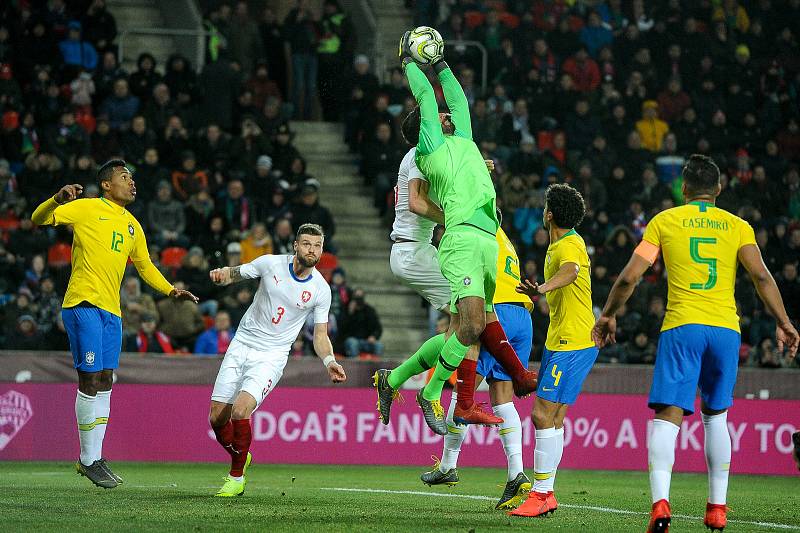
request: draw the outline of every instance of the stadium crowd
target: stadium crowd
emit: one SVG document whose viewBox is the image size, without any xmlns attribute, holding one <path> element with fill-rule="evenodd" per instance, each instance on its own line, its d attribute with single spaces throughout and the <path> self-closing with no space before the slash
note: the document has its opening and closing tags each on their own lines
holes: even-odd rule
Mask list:
<svg viewBox="0 0 800 533">
<path fill-rule="evenodd" d="M 69 231 L 35 229 L 28 217 L 37 204 L 64 183 L 84 183 L 86 195 L 96 195 L 95 165 L 115 156 L 124 158 L 134 167 L 139 199 L 129 207 L 146 228 L 154 260 L 206 302 L 199 307 L 167 300 L 157 302 L 133 275 L 122 284 L 127 350 L 146 351 L 225 347 L 255 289 L 245 283 L 222 291 L 208 283 L 207 268 L 243 262 L 265 252 L 285 253 L 291 249 L 293 228 L 304 222 L 319 222 L 332 237 L 336 229 L 329 211 L 319 203 L 319 181 L 307 174 L 302 156 L 293 145 L 289 118 L 314 118 L 317 99 L 323 120 L 343 120 L 347 145 L 360 159 L 364 185 L 374 190 L 374 203 L 389 222 L 398 165 L 406 149 L 398 125 L 414 103 L 400 68 L 391 68 L 382 84 L 366 56 L 354 54 L 356 33 L 337 0 L 325 0 L 319 13 L 299 0 L 282 22 L 270 8 L 255 17 L 246 2 L 201 1 L 208 33 L 207 63 L 197 75 L 188 58 L 175 54 L 160 71 L 153 56 L 143 53 L 130 74 L 117 63 L 114 20 L 102 1 L 6 3 L 0 12 L 0 230 L 0 280 L 3 345 L 18 348 L 66 348 L 58 310 L 69 268 Z M 548 236 L 541 226 L 544 190 L 549 183 L 569 182 L 583 193 L 589 211 L 580 228 L 593 259 L 592 286 L 595 305 L 600 306 L 654 213 L 682 202 L 680 170 L 690 152 L 712 155 L 724 174 L 719 205 L 750 221 L 792 318 L 800 318 L 800 48 L 800 0 L 710 1 L 418 0 L 408 3 L 416 23 L 437 26 L 446 42 L 478 40 L 489 54 L 486 92 L 481 90 L 481 57 L 474 46 L 449 45 L 445 54 L 470 99 L 475 140 L 496 166 L 494 175 L 505 228 L 517 246 L 525 276 L 541 281 Z M 666 299 L 665 271 L 658 263 L 619 319 L 618 344 L 601 352 L 601 362 L 652 363 Z M 741 365 L 784 367 L 774 348 L 774 325 L 748 283 L 736 283 L 742 327 Z M 340 270 L 333 275 L 332 332 L 347 322 L 347 309 L 361 312 Z M 544 339 L 548 323 L 546 299 L 541 298 L 534 310 L 535 339 Z M 351 352 L 381 331 L 358 331 Z M 339 351 L 345 352 L 344 335 L 338 335 Z"/>
</svg>

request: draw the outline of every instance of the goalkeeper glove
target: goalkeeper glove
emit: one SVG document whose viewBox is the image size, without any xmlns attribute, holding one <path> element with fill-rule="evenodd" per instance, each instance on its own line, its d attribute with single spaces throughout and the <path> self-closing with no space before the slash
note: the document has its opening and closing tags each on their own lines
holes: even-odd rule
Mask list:
<svg viewBox="0 0 800 533">
<path fill-rule="evenodd" d="M 398 54 L 401 59 L 401 63 L 403 67 L 414 61 L 410 51 L 409 38 L 411 31 L 409 30 L 404 33 L 400 40 L 399 45 Z"/>
</svg>

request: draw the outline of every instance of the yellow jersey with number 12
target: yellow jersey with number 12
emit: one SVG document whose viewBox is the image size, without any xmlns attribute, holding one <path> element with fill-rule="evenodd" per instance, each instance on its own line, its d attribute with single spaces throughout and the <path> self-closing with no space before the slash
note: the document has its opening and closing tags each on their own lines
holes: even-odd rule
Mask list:
<svg viewBox="0 0 800 533">
<path fill-rule="evenodd" d="M 150 261 L 146 240 L 141 226 L 134 216 L 125 209 L 103 198 L 87 198 L 73 201 L 53 208 L 54 200 L 49 200 L 36 210 L 51 211 L 41 223 L 47 225 L 73 225 L 72 269 L 63 303 L 64 308 L 74 307 L 84 301 L 120 317 L 120 287 L 129 256 L 145 281 L 163 294 L 169 294 L 173 287 Z"/>
<path fill-rule="evenodd" d="M 493 301 L 494 304 L 510 303 L 521 303 L 530 311 L 534 308 L 531 300 L 527 295 L 515 292 L 520 280 L 520 274 L 519 259 L 512 243 L 502 229 L 498 228 L 496 235 L 496 240 L 498 244 L 498 257 L 496 281 L 496 286 Z"/>
<path fill-rule="evenodd" d="M 592 309 L 590 272 L 590 262 L 584 240 L 573 229 L 549 245 L 545 259 L 544 276 L 546 281 L 552 278 L 565 263 L 573 263 L 579 266 L 578 276 L 573 282 L 564 287 L 547 292 L 546 296 L 550 312 L 550 322 L 545 347 L 552 351 L 569 351 L 580 350 L 595 346 L 591 336 L 591 330 L 595 321 Z"/>
<path fill-rule="evenodd" d="M 740 331 L 734 293 L 739 249 L 743 246 L 756 243 L 753 228 L 744 220 L 707 202 L 692 202 L 686 205 L 669 209 L 658 214 L 648 223 L 640 246 L 636 252 L 652 263 L 656 259 L 659 248 L 663 256 L 668 280 L 668 298 L 666 315 L 662 327 L 662 331 L 688 324 L 696 324 L 723 327 Z"/>
</svg>

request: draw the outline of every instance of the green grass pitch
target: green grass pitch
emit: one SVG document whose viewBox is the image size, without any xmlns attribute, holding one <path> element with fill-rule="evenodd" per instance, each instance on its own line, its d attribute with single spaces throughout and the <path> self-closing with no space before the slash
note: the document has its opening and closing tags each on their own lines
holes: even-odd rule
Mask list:
<svg viewBox="0 0 800 533">
<path fill-rule="evenodd" d="M 227 470 L 223 464 L 170 464 L 114 463 L 115 470 L 125 478 L 125 484 L 113 490 L 98 489 L 74 473 L 74 466 L 66 463 L 0 463 L 0 531 L 259 531 L 324 532 L 353 531 L 547 531 L 645 531 L 650 504 L 647 473 L 570 471 L 559 471 L 556 490 L 561 507 L 552 517 L 532 519 L 513 518 L 493 508 L 505 480 L 505 470 L 470 468 L 460 469 L 461 483 L 453 488 L 423 486 L 418 477 L 423 468 L 374 466 L 252 465 L 245 496 L 232 499 L 212 498 Z M 729 531 L 754 532 L 800 531 L 800 484 L 796 478 L 782 477 L 732 476 L 729 494 Z M 673 531 L 704 531 L 702 516 L 706 494 L 705 475 L 675 474 L 672 485 Z"/>
</svg>

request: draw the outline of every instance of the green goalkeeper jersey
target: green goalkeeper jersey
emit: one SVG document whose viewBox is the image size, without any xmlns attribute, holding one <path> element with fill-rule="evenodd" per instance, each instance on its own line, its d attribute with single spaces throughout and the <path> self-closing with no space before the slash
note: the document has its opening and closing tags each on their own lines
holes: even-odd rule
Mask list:
<svg viewBox="0 0 800 533">
<path fill-rule="evenodd" d="M 428 179 L 432 193 L 439 201 L 445 216 L 445 224 L 447 228 L 464 223 L 472 224 L 494 235 L 499 225 L 495 211 L 496 193 L 488 170 L 478 147 L 472 139 L 471 125 L 467 100 L 459 83 L 449 68 L 442 70 L 439 77 L 455 129 L 454 135 L 443 135 L 435 95 L 429 81 L 416 64 L 406 66 L 406 74 L 412 91 L 420 106 L 421 120 L 420 136 L 415 159 L 418 168 Z"/>
</svg>

